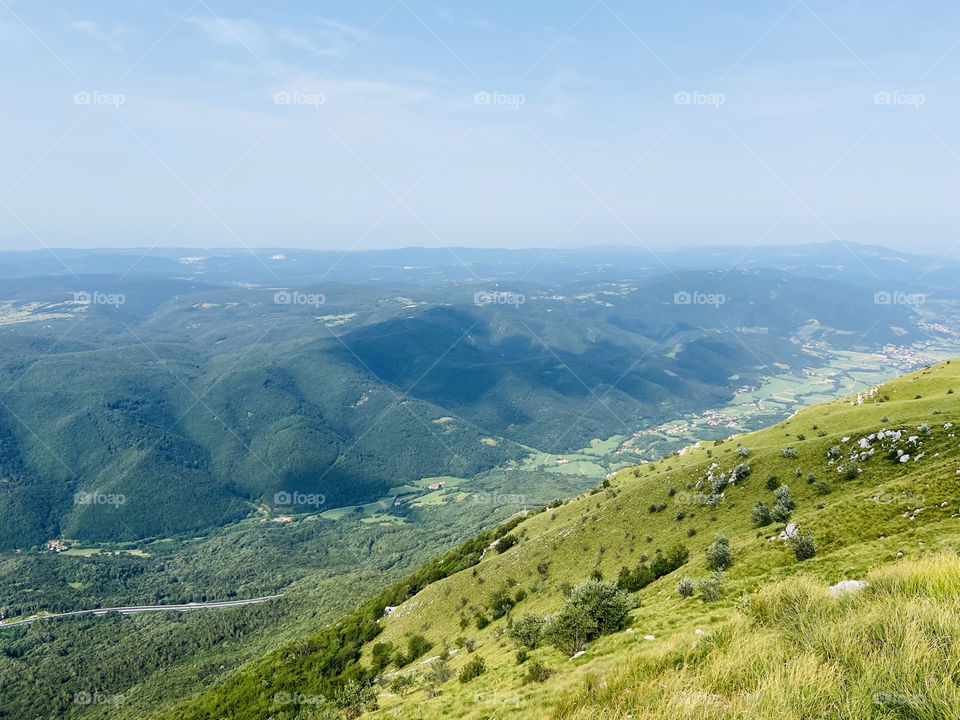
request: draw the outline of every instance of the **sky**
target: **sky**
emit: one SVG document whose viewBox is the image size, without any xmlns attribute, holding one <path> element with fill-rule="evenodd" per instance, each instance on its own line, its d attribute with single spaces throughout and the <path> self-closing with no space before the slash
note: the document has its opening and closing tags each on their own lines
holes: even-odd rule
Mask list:
<svg viewBox="0 0 960 720">
<path fill-rule="evenodd" d="M 338 2 L 179 0 L 61 2 L 0 0 L 0 249 L 87 247 L 291 247 L 353 249 L 417 246 L 525 247 L 762 245 L 807 242 L 876 243 L 915 252 L 958 254 L 960 150 L 957 83 L 960 67 L 960 3 L 784 0 L 728 3 L 591 0 L 542 3 L 385 0 Z"/>
</svg>

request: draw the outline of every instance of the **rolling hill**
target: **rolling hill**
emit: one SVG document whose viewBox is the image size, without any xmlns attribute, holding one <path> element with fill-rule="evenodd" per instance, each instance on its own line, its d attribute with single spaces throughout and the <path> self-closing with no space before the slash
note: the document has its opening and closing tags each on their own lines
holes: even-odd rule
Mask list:
<svg viewBox="0 0 960 720">
<path fill-rule="evenodd" d="M 956 680 L 956 609 L 960 596 L 958 505 L 960 363 L 947 362 L 809 409 L 765 430 L 691 447 L 658 462 L 626 469 L 593 490 L 570 501 L 516 517 L 428 565 L 331 626 L 242 669 L 237 675 L 161 717 L 180 720 L 227 716 L 237 718 L 351 717 L 496 718 L 811 718 L 941 718 L 958 716 L 960 693 Z"/>
<path fill-rule="evenodd" d="M 0 378 L 5 389 L 0 411 L 0 548 L 29 548 L 60 536 L 87 542 L 127 541 L 206 532 L 248 516 L 260 506 L 282 506 L 275 498 L 316 497 L 316 503 L 286 507 L 294 513 L 377 501 L 394 488 L 429 476 L 468 477 L 524 459 L 533 450 L 564 454 L 600 440 L 729 403 L 737 390 L 780 372 L 796 375 L 830 361 L 819 350 L 875 349 L 890 343 L 908 345 L 937 338 L 937 333 L 921 326 L 916 307 L 876 304 L 868 289 L 770 271 L 700 272 L 613 283 L 578 283 L 557 287 L 453 284 L 428 287 L 332 284 L 312 287 L 224 287 L 193 279 L 115 279 L 102 275 L 11 282 L 5 293 Z M 123 303 L 77 302 L 80 289 L 95 298 L 123 298 Z M 683 302 L 690 294 L 724 298 L 722 303 Z M 524 301 L 475 303 L 476 293 Z M 313 304 L 279 302 L 278 295 L 312 298 Z"/>
</svg>

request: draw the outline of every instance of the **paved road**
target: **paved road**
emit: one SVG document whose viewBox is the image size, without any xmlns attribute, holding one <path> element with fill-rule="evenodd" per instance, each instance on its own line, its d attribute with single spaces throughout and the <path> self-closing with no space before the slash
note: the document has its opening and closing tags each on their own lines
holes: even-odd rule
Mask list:
<svg viewBox="0 0 960 720">
<path fill-rule="evenodd" d="M 0 623 L 0 629 L 28 624 L 40 620 L 88 615 L 104 615 L 111 612 L 117 612 L 121 614 L 134 614 L 146 612 L 178 612 L 204 609 L 225 608 L 255 604 L 282 597 L 284 595 L 274 595 L 250 599 L 216 602 L 192 603 L 177 605 L 154 605 L 118 607 L 76 611 L 40 616 L 8 623 Z"/>
</svg>

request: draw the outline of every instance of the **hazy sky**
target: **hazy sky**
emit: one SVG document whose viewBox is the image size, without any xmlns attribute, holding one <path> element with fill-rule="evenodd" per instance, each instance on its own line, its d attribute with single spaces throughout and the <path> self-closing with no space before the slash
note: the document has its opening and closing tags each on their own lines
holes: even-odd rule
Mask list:
<svg viewBox="0 0 960 720">
<path fill-rule="evenodd" d="M 957 2 L 844 2 L 817 0 L 742 2 L 436 2 L 377 0 L 346 2 L 139 0 L 90 2 L 0 1 L 0 248 L 91 246 L 296 246 L 338 249 L 417 245 L 537 246 L 725 244 L 843 241 L 874 242 L 916 251 L 946 251 L 958 237 L 960 6 Z"/>
</svg>

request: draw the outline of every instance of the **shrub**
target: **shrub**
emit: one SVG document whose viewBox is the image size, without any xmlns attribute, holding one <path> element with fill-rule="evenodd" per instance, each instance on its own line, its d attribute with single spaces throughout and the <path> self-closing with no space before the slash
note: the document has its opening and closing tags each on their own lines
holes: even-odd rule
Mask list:
<svg viewBox="0 0 960 720">
<path fill-rule="evenodd" d="M 390 688 L 391 692 L 403 698 L 406 694 L 416 683 L 416 678 L 411 674 L 397 676 L 391 683 Z"/>
<path fill-rule="evenodd" d="M 408 642 L 407 663 L 415 661 L 421 657 L 432 648 L 432 644 L 423 635 L 413 635 L 408 638 Z"/>
<path fill-rule="evenodd" d="M 495 547 L 498 553 L 503 553 L 510 549 L 519 541 L 516 535 L 506 535 L 500 538 Z"/>
<path fill-rule="evenodd" d="M 349 720 L 360 717 L 366 711 L 374 711 L 378 709 L 378 699 L 377 692 L 370 686 L 361 684 L 351 680 L 336 693 L 334 702 L 342 711 L 345 717 Z"/>
<path fill-rule="evenodd" d="M 677 581 L 676 590 L 681 597 L 688 598 L 693 596 L 696 591 L 696 585 L 692 578 L 686 576 Z"/>
<path fill-rule="evenodd" d="M 821 479 L 814 482 L 814 488 L 819 494 L 823 495 L 828 494 L 832 492 L 832 487 L 830 483 L 825 480 Z"/>
<path fill-rule="evenodd" d="M 373 645 L 372 652 L 371 666 L 374 674 L 378 674 L 393 662 L 394 656 L 394 647 L 392 643 L 379 642 Z"/>
<path fill-rule="evenodd" d="M 771 475 L 767 479 L 766 484 L 767 490 L 775 490 L 779 486 L 779 482 L 777 476 Z"/>
<path fill-rule="evenodd" d="M 799 531 L 793 537 L 788 539 L 788 545 L 793 551 L 798 561 L 802 561 L 814 557 L 817 552 L 817 547 L 812 534 L 807 532 Z"/>
<path fill-rule="evenodd" d="M 545 622 L 543 617 L 531 613 L 527 613 L 522 617 L 515 621 L 510 631 L 510 637 L 523 647 L 529 649 L 534 649 L 540 641 L 542 635 Z"/>
<path fill-rule="evenodd" d="M 618 631 L 624 627 L 635 604 L 628 594 L 613 584 L 591 579 L 583 582 L 574 588 L 560 612 L 549 620 L 544 633 L 555 646 L 572 654 L 582 650 L 585 644 L 594 638 L 609 633 Z"/>
<path fill-rule="evenodd" d="M 743 458 L 747 458 L 749 456 L 750 452 L 748 448 L 741 446 L 740 445 L 737 449 L 738 456 Z"/>
<path fill-rule="evenodd" d="M 526 648 L 520 647 L 522 648 L 518 649 L 515 656 L 517 665 L 520 665 L 527 661 L 529 657 L 529 652 Z"/>
<path fill-rule="evenodd" d="M 724 579 L 724 575 L 722 571 L 717 571 L 712 574 L 710 578 L 700 580 L 697 584 L 698 589 L 704 602 L 717 602 L 720 598 L 720 591 Z"/>
<path fill-rule="evenodd" d="M 478 630 L 482 630 L 490 624 L 491 620 L 486 614 L 482 613 L 477 613 L 475 616 L 475 625 Z"/>
<path fill-rule="evenodd" d="M 718 496 L 722 494 L 726 489 L 728 482 L 725 477 L 721 475 L 722 476 L 715 476 L 711 483 L 711 495 Z"/>
<path fill-rule="evenodd" d="M 459 683 L 465 684 L 478 677 L 486 671 L 485 663 L 482 657 L 476 656 L 467 663 L 462 669 L 459 675 Z"/>
<path fill-rule="evenodd" d="M 795 503 L 790 494 L 790 488 L 786 485 L 782 485 L 774 491 L 774 494 L 777 499 L 777 504 L 782 506 L 788 510 L 792 511 L 795 507 Z"/>
<path fill-rule="evenodd" d="M 553 674 L 553 670 L 548 667 L 539 659 L 535 659 L 530 665 L 524 679 L 524 683 L 541 683 L 547 680 Z"/>
<path fill-rule="evenodd" d="M 706 550 L 706 554 L 708 567 L 712 570 L 719 571 L 731 566 L 733 563 L 732 553 L 729 546 L 729 540 L 724 536 L 720 534 L 716 534 L 713 542 Z"/>
<path fill-rule="evenodd" d="M 494 620 L 504 617 L 513 607 L 515 602 L 508 594 L 505 590 L 500 590 L 492 595 L 488 604 L 492 616 Z"/>
<path fill-rule="evenodd" d="M 751 474 L 751 469 L 749 465 L 745 463 L 741 463 L 734 468 L 731 476 L 733 481 L 739 481 L 745 479 Z"/>
<path fill-rule="evenodd" d="M 791 446 L 787 446 L 782 449 L 782 457 L 790 459 L 797 457 L 797 452 L 795 448 Z"/>
<path fill-rule="evenodd" d="M 792 511 L 788 509 L 779 503 L 776 503 L 771 512 L 771 516 L 774 521 L 780 523 L 785 523 L 791 518 Z"/>
<path fill-rule="evenodd" d="M 829 459 L 833 459 L 835 460 L 840 458 L 842 454 L 842 448 L 838 445 L 834 445 L 828 450 L 827 455 Z"/>
<path fill-rule="evenodd" d="M 773 517 L 771 509 L 769 506 L 761 501 L 758 500 L 752 512 L 752 522 L 757 527 L 763 527 L 773 523 Z"/>
<path fill-rule="evenodd" d="M 425 674 L 425 679 L 428 685 L 434 688 L 446 682 L 452 678 L 454 673 L 449 663 L 449 649 L 445 646 L 442 651 L 434 662 L 430 664 L 429 668 Z M 435 695 L 436 691 L 431 694 Z"/>
</svg>

